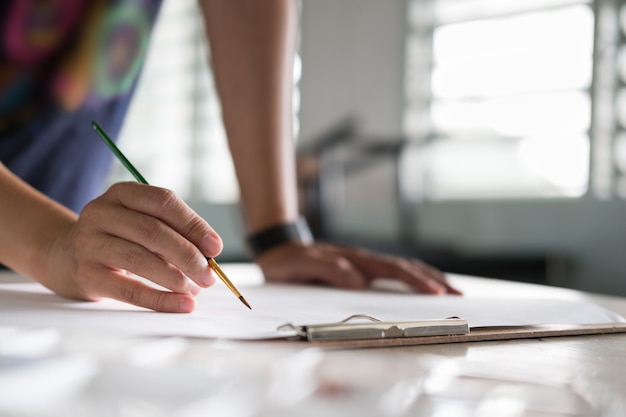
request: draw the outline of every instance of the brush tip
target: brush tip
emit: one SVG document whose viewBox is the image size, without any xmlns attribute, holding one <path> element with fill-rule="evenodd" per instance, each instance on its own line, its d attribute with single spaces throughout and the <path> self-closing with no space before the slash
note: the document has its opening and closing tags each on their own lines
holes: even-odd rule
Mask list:
<svg viewBox="0 0 626 417">
<path fill-rule="evenodd" d="M 242 295 L 241 297 L 240 295 L 239 300 L 251 310 L 252 310 L 251 306 L 249 304 Z"/>
</svg>

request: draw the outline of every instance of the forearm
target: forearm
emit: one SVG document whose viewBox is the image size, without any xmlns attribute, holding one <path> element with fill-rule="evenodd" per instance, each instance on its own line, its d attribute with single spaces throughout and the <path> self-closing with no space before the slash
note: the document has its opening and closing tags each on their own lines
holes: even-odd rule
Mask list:
<svg viewBox="0 0 626 417">
<path fill-rule="evenodd" d="M 51 249 L 60 230 L 67 230 L 76 220 L 76 215 L 68 209 L 46 197 L 19 179 L 0 163 L 0 194 L 2 198 L 0 205 L 0 262 L 21 273 L 44 283 L 49 275 L 50 261 L 49 257 Z"/>
<path fill-rule="evenodd" d="M 204 0 L 203 6 L 211 49 L 213 69 L 222 106 L 223 117 L 240 189 L 248 230 L 253 232 L 278 223 L 294 220 L 298 215 L 295 174 L 295 158 L 292 127 L 292 93 L 293 61 L 295 44 L 296 4 L 291 0 L 241 0 Z"/>
</svg>

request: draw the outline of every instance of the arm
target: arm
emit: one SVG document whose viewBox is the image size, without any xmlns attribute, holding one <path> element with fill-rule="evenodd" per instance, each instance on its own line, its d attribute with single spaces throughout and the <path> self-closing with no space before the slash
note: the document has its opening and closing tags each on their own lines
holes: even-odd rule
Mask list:
<svg viewBox="0 0 626 417">
<path fill-rule="evenodd" d="M 60 230 L 69 230 L 77 220 L 77 216 L 69 209 L 49 199 L 14 176 L 4 165 L 0 163 L 0 193 L 3 197 L 3 201 L 0 205 L 0 228 L 2 232 L 0 236 L 0 260 L 7 266 L 27 276 L 38 277 L 40 281 L 45 282 L 49 268 L 49 255 Z"/>
<path fill-rule="evenodd" d="M 221 101 L 223 117 L 235 168 L 237 173 L 248 230 L 252 232 L 280 223 L 295 220 L 298 216 L 298 207 L 294 198 L 296 187 L 294 174 L 295 159 L 291 119 L 292 69 L 295 44 L 296 15 L 295 2 L 288 0 L 235 0 L 211 0 L 202 2 L 211 51 L 213 68 Z"/>
<path fill-rule="evenodd" d="M 203 0 L 201 4 L 203 9 L 217 87 L 221 100 L 223 118 L 239 183 L 248 232 L 254 233 L 277 224 L 293 221 L 298 217 L 294 144 L 292 126 L 292 83 L 296 28 L 296 3 L 292 0 Z M 311 244 L 301 242 L 282 245 L 264 253 L 256 259 L 268 280 L 281 281 L 323 281 L 346 288 L 360 288 L 376 277 L 393 277 L 405 281 L 416 290 L 429 293 L 458 292 L 446 284 L 443 275 L 435 269 L 416 260 L 407 260 L 354 248 L 348 248 L 317 243 Z"/>
<path fill-rule="evenodd" d="M 222 246 L 219 236 L 179 198 L 167 190 L 135 183 L 116 184 L 100 197 L 89 204 L 79 216 L 35 190 L 15 176 L 0 162 L 0 195 L 4 196 L 0 208 L 0 262 L 17 271 L 36 280 L 62 296 L 87 300 L 109 297 L 159 311 L 178 312 L 191 312 L 195 306 L 193 296 L 203 287 L 209 287 L 215 280 L 208 268 L 204 256 L 217 256 Z M 158 289 L 135 278 L 129 272 L 149 278 L 164 289 Z"/>
</svg>

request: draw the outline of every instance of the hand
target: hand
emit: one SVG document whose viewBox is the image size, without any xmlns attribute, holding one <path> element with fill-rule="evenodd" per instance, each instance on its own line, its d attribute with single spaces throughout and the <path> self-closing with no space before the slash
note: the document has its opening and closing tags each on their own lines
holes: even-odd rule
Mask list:
<svg viewBox="0 0 626 417">
<path fill-rule="evenodd" d="M 48 286 L 61 295 L 75 298 L 91 300 L 108 297 L 162 312 L 191 312 L 195 307 L 194 296 L 203 288 L 211 285 L 216 281 L 205 257 L 214 257 L 222 251 L 221 238 L 211 227 L 171 191 L 137 183 L 118 183 L 85 207 L 71 229 L 60 234 L 52 250 L 51 262 L 55 262 L 50 269 L 53 276 Z M 133 276 L 133 274 L 147 279 L 163 288 L 159 289 Z"/>
<path fill-rule="evenodd" d="M 267 280 L 275 282 L 321 282 L 342 288 L 355 289 L 366 287 L 376 278 L 393 278 L 401 281 L 417 292 L 431 294 L 461 294 L 461 292 L 450 286 L 440 271 L 416 259 L 408 259 L 377 253 L 362 249 L 319 243 L 309 245 L 297 244 L 283 245 L 261 255 L 257 260 Z"/>
</svg>

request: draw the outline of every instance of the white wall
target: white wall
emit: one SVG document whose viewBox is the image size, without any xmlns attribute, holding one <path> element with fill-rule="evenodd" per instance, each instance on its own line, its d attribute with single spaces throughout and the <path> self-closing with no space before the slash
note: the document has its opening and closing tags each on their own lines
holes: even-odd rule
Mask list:
<svg viewBox="0 0 626 417">
<path fill-rule="evenodd" d="M 402 86 L 405 25 L 405 2 L 398 0 L 385 1 L 375 0 L 311 0 L 302 2 L 301 39 L 301 50 L 303 65 L 303 75 L 300 88 L 302 100 L 300 116 L 302 140 L 308 140 L 346 117 L 358 117 L 365 132 L 379 134 L 397 134 L 401 132 L 403 99 Z"/>
</svg>

